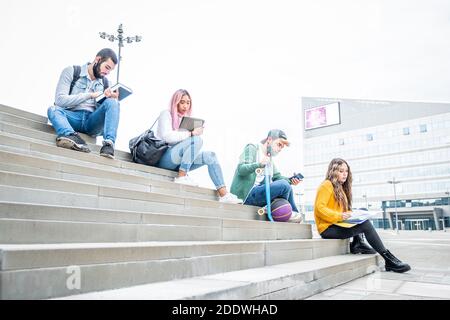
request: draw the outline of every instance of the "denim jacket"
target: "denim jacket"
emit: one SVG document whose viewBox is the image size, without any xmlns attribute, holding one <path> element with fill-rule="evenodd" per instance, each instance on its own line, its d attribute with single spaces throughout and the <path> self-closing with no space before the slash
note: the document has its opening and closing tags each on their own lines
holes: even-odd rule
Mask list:
<svg viewBox="0 0 450 320">
<path fill-rule="evenodd" d="M 77 111 L 84 110 L 92 112 L 94 111 L 97 105 L 95 99 L 91 98 L 91 93 L 100 91 L 103 92 L 104 90 L 102 79 L 91 80 L 88 73 L 88 63 L 81 67 L 80 77 L 74 86 L 70 95 L 69 96 L 70 86 L 73 79 L 74 70 L 73 66 L 66 67 L 62 72 L 56 89 L 55 100 L 55 105 L 73 111 Z"/>
</svg>

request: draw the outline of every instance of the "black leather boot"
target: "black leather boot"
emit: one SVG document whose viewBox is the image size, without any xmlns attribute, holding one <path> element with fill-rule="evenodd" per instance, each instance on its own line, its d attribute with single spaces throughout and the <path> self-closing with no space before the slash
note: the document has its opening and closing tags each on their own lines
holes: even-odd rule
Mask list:
<svg viewBox="0 0 450 320">
<path fill-rule="evenodd" d="M 411 268 L 408 264 L 404 263 L 397 258 L 388 250 L 385 250 L 387 251 L 381 253 L 381 256 L 384 258 L 385 262 L 385 267 L 386 271 L 392 271 L 400 273 L 406 272 L 410 270 Z"/>
<path fill-rule="evenodd" d="M 359 254 L 357 253 L 366 254 L 375 254 L 376 252 L 375 250 L 370 247 L 365 243 L 364 242 L 361 236 L 362 235 L 357 235 L 353 237 L 353 241 L 350 244 L 350 252 L 353 254 Z"/>
</svg>

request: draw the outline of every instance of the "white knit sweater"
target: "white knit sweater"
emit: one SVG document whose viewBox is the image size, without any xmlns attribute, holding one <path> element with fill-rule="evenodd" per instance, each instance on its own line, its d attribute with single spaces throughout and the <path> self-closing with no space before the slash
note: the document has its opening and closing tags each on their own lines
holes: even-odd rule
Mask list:
<svg viewBox="0 0 450 320">
<path fill-rule="evenodd" d="M 156 133 L 155 133 L 158 138 L 166 141 L 169 145 L 173 145 L 190 137 L 190 133 L 187 129 L 172 130 L 172 117 L 169 110 L 162 111 L 158 120 Z"/>
</svg>

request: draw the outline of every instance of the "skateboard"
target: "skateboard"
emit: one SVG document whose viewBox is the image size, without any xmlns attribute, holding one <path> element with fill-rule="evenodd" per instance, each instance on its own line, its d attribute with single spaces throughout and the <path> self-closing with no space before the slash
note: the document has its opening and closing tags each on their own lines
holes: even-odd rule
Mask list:
<svg viewBox="0 0 450 320">
<path fill-rule="evenodd" d="M 270 160 L 268 164 L 267 162 L 264 168 L 264 184 L 266 188 L 266 205 L 262 210 L 262 211 L 258 210 L 258 215 L 262 215 L 267 212 L 267 217 L 268 217 L 270 221 L 274 222 L 272 215 L 272 209 L 270 206 L 271 202 L 270 193 L 270 182 L 272 179 L 271 174 L 271 170 L 272 159 L 271 159 Z M 268 155 L 270 159 L 272 151 L 270 147 L 268 147 L 267 150 L 267 155 Z M 256 169 L 256 174 L 261 174 L 261 168 Z"/>
<path fill-rule="evenodd" d="M 271 147 L 269 146 L 267 150 L 267 154 L 270 159 L 269 163 L 266 164 L 264 170 L 264 179 L 266 195 L 266 206 L 260 211 L 261 209 L 258 210 L 258 214 L 261 215 L 267 213 L 268 218 L 271 222 L 275 222 L 272 216 L 271 207 L 271 202 L 270 185 L 272 178 L 271 173 L 272 175 L 272 166 L 271 151 Z M 255 170 L 255 171 L 258 176 L 262 174 L 262 170 L 264 169 L 259 168 Z"/>
<path fill-rule="evenodd" d="M 258 183 L 262 182 L 263 178 L 260 176 L 264 175 L 264 171 L 266 171 L 262 168 L 257 168 L 255 171 L 256 175 L 262 178 L 257 178 L 258 181 L 259 179 Z M 267 205 L 263 207 L 258 209 L 257 212 L 257 213 L 259 216 L 263 216 L 263 215 L 267 214 Z M 269 191 L 270 193 L 270 190 Z"/>
</svg>

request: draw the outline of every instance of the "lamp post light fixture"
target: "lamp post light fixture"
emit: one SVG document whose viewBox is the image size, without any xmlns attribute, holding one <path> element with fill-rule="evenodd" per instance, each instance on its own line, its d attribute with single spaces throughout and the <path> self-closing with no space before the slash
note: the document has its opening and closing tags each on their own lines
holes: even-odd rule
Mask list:
<svg viewBox="0 0 450 320">
<path fill-rule="evenodd" d="M 387 183 L 392 184 L 394 189 L 394 200 L 396 225 L 396 233 L 399 234 L 398 223 L 398 218 L 397 205 L 396 188 L 396 184 L 400 183 L 400 181 L 396 181 L 394 176 L 393 179 L 389 181 L 387 181 Z"/>
<path fill-rule="evenodd" d="M 126 41 L 126 43 L 130 44 L 134 42 L 138 42 L 142 41 L 142 37 L 137 35 L 133 37 L 124 37 L 123 34 L 123 29 L 122 24 L 120 24 L 117 31 L 118 35 L 117 36 L 108 34 L 104 32 L 99 32 L 99 34 L 100 38 L 109 40 L 109 41 L 113 42 L 117 40 L 119 49 L 118 54 L 117 76 L 117 82 L 119 82 L 120 66 L 121 58 L 122 60 L 121 53 L 121 48 L 124 47 L 124 41 Z"/>
</svg>

